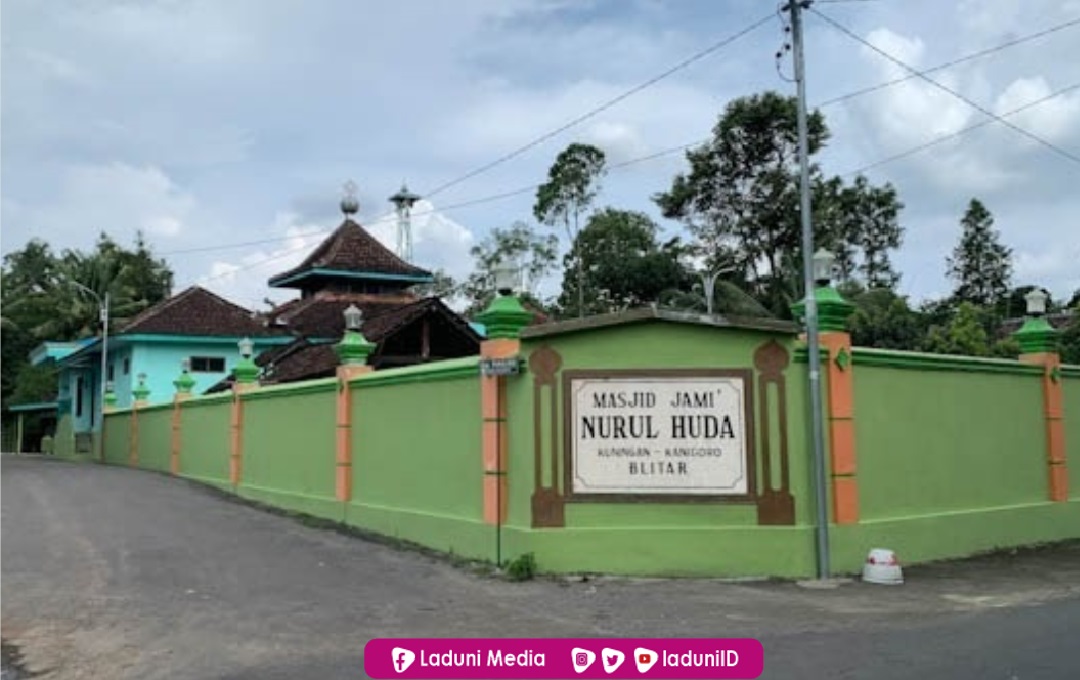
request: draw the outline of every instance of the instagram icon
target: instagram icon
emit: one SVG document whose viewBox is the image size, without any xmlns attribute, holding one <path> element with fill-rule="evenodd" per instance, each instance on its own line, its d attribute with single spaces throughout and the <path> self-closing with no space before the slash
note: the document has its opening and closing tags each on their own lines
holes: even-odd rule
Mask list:
<svg viewBox="0 0 1080 680">
<path fill-rule="evenodd" d="M 596 659 L 596 654 L 592 651 L 578 647 L 574 647 L 571 653 L 573 666 L 576 673 L 581 673 L 588 669 Z"/>
</svg>

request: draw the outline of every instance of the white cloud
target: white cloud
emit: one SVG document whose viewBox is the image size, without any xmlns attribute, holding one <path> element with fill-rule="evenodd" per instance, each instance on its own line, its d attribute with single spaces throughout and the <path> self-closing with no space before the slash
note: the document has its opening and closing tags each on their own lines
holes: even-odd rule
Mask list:
<svg viewBox="0 0 1080 680">
<path fill-rule="evenodd" d="M 351 176 L 380 203 L 406 178 L 421 192 L 491 161 L 654 75 L 716 39 L 716 25 L 734 31 L 758 18 L 757 3 L 545 0 L 432 0 L 423 5 L 332 0 L 301 5 L 257 0 L 54 3 L 6 0 L 2 27 L 4 71 L 3 217 L 5 253 L 40 235 L 59 248 L 89 246 L 101 228 L 123 239 L 142 227 L 159 250 L 168 252 L 280 237 L 288 240 L 259 247 L 168 255 L 180 281 L 213 276 L 243 304 L 254 305 L 268 294 L 265 279 L 293 264 L 320 240 L 306 233 L 338 218 L 305 208 L 300 216 L 284 211 L 302 197 L 333 191 Z M 1053 250 L 1077 251 L 1075 167 L 998 123 L 872 173 L 874 181 L 893 181 L 905 205 L 904 293 L 945 290 L 941 263 L 952 241 L 935 232 L 939 224 L 955 224 L 966 200 L 975 194 L 994 209 L 1007 242 L 1032 257 Z M 781 34 L 774 24 L 613 106 L 599 115 L 516 158 L 437 196 L 444 206 L 541 182 L 557 151 L 578 138 L 601 145 L 614 163 L 705 137 L 729 98 L 773 88 L 791 94 L 793 87 L 777 78 L 771 57 Z M 960 5 L 931 0 L 821 8 L 896 57 L 923 68 L 1036 31 L 1077 15 L 1077 0 L 966 0 Z M 863 166 L 984 118 L 926 82 L 914 79 L 826 110 L 833 137 L 821 158 L 828 172 Z M 1072 29 L 931 75 L 989 108 L 1015 106 L 1072 81 L 1080 44 Z M 531 216 L 531 195 L 454 210 L 455 223 L 415 216 L 416 263 L 462 276 L 469 270 L 468 246 L 492 228 Z M 903 70 L 809 17 L 807 35 L 812 100 L 903 75 Z M 657 213 L 648 196 L 669 186 L 673 173 L 686 169 L 680 154 L 610 173 L 599 203 Z M 1070 149 L 1077 149 L 1078 98 L 1063 97 L 1034 108 L 1014 121 Z M 1045 269 L 1047 287 L 1062 288 L 1076 276 L 1059 266 Z M 281 256 L 262 268 L 255 259 Z"/>
<path fill-rule="evenodd" d="M 195 198 L 179 186 L 160 167 L 150 166 L 139 167 L 117 162 L 101 165 L 74 165 L 64 168 L 59 174 L 59 185 L 50 191 L 43 187 L 45 199 L 32 205 L 22 205 L 20 210 L 23 227 L 30 226 L 38 233 L 60 236 L 63 246 L 86 245 L 102 230 L 121 240 L 130 240 L 139 229 L 158 240 L 174 238 L 186 229 L 186 221 L 196 208 Z"/>
<path fill-rule="evenodd" d="M 1070 95 L 1065 95 L 1043 102 L 1008 118 L 1011 122 L 1051 142 L 1067 139 L 1080 133 L 1080 92 L 1074 92 Z M 1023 78 L 1015 80 L 998 96 L 993 109 L 996 114 L 1000 115 L 1020 108 L 1050 95 L 1053 91 L 1046 79 L 1041 76 L 1030 78 Z M 1037 143 L 1033 140 L 1029 140 L 1032 145 Z"/>
<path fill-rule="evenodd" d="M 267 298 L 279 303 L 297 296 L 294 291 L 268 288 L 267 281 L 274 275 L 296 266 L 329 234 L 329 230 L 320 225 L 300 222 L 295 213 L 283 212 L 276 215 L 272 225 L 264 231 L 270 239 L 281 237 L 275 246 L 250 250 L 235 260 L 214 260 L 209 267 L 209 273 L 198 277 L 196 283 L 244 306 L 265 309 Z"/>
</svg>

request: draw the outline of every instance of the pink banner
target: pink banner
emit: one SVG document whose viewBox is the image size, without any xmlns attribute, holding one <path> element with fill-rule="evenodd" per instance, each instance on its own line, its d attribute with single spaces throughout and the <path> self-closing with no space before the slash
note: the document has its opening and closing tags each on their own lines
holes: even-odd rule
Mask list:
<svg viewBox="0 0 1080 680">
<path fill-rule="evenodd" d="M 369 677 L 381 679 L 512 680 L 521 679 L 644 678 L 754 679 L 763 672 L 763 648 L 760 642 L 751 638 L 659 639 L 597 639 L 593 638 L 553 639 L 447 638 L 403 639 L 372 639 L 364 648 L 364 670 Z"/>
</svg>

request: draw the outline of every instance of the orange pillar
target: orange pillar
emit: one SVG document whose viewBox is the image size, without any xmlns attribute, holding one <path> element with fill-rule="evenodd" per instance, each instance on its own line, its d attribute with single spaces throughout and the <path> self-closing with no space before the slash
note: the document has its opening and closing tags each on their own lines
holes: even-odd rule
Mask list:
<svg viewBox="0 0 1080 680">
<path fill-rule="evenodd" d="M 353 378 L 373 370 L 371 366 L 352 364 L 338 366 L 337 372 L 338 382 L 336 432 L 336 499 L 348 503 L 352 498 L 352 425 L 351 421 L 352 407 L 352 391 L 350 383 Z"/>
<path fill-rule="evenodd" d="M 859 497 L 857 480 L 851 336 L 848 332 L 831 330 L 819 334 L 821 346 L 828 350 L 828 360 L 825 366 L 827 378 L 827 391 L 826 410 L 829 438 L 832 514 L 834 522 L 838 524 L 858 523 L 859 517 Z"/>
<path fill-rule="evenodd" d="M 1043 391 L 1043 409 L 1046 429 L 1047 453 L 1048 496 L 1051 501 L 1063 502 L 1068 500 L 1068 475 L 1065 440 L 1063 397 L 1060 372 L 1060 355 L 1056 352 L 1029 352 L 1020 356 L 1021 362 L 1042 366 L 1044 370 L 1042 379 Z"/>
<path fill-rule="evenodd" d="M 180 471 L 181 428 L 181 402 L 185 397 L 178 393 L 174 398 L 171 423 L 170 474 L 178 475 Z"/>
<path fill-rule="evenodd" d="M 480 376 L 481 386 L 482 450 L 483 474 L 483 517 L 486 524 L 501 524 L 507 520 L 509 506 L 507 476 L 508 441 L 506 386 L 506 376 Z M 480 358 L 506 358 L 516 356 L 520 349 L 520 341 L 515 338 L 500 338 L 481 342 Z"/>
<path fill-rule="evenodd" d="M 230 463 L 229 467 L 230 483 L 234 488 L 240 485 L 242 477 L 242 445 L 243 423 L 243 405 L 241 393 L 250 388 L 245 384 L 237 382 L 233 388 L 233 397 L 231 406 L 230 429 Z"/>
</svg>

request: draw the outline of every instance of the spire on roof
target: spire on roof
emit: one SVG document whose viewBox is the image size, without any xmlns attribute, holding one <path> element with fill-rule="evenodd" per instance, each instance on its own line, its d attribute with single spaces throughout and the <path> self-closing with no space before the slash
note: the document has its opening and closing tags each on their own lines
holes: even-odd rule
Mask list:
<svg viewBox="0 0 1080 680">
<path fill-rule="evenodd" d="M 396 206 L 397 220 L 397 255 L 406 262 L 411 262 L 412 256 L 411 208 L 422 197 L 409 191 L 403 179 L 400 191 L 388 199 Z"/>
<path fill-rule="evenodd" d="M 357 185 L 350 179 L 343 186 L 344 193 L 340 205 L 342 212 L 348 217 L 358 212 L 359 206 L 359 202 L 356 195 Z"/>
</svg>

